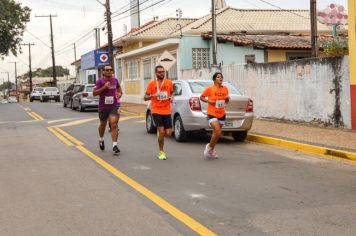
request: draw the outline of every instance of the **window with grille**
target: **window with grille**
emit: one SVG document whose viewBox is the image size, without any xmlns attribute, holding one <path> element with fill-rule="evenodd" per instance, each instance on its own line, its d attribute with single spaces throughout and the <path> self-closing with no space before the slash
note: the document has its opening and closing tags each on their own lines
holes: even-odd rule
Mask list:
<svg viewBox="0 0 356 236">
<path fill-rule="evenodd" d="M 172 80 L 177 80 L 177 63 L 175 63 L 168 71 L 168 77 Z M 177 58 L 176 54 L 172 54 L 173 57 L 176 58 Z"/>
<path fill-rule="evenodd" d="M 122 64 L 121 64 L 122 62 L 120 58 L 118 61 L 117 59 L 117 74 L 116 72 L 117 76 L 117 78 L 121 83 L 123 74 L 122 69 Z"/>
<path fill-rule="evenodd" d="M 143 60 L 143 68 L 144 80 L 151 80 L 152 78 L 152 69 L 151 58 L 150 58 Z"/>
<path fill-rule="evenodd" d="M 135 80 L 139 79 L 138 76 L 138 65 L 137 61 L 132 61 L 128 62 L 128 80 Z"/>
<path fill-rule="evenodd" d="M 209 68 L 210 66 L 210 61 L 209 48 L 192 48 L 192 54 L 193 68 L 196 69 L 205 68 Z"/>
</svg>

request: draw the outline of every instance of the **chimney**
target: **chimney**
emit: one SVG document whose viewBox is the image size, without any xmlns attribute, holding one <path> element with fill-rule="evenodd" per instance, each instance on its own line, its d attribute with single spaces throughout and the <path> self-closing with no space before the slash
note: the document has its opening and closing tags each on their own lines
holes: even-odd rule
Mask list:
<svg viewBox="0 0 356 236">
<path fill-rule="evenodd" d="M 226 7 L 226 3 L 225 0 L 214 0 L 215 2 L 215 6 L 216 10 L 219 10 Z"/>
<path fill-rule="evenodd" d="M 140 26 L 140 9 L 139 0 L 130 0 L 130 9 L 131 25 L 131 29 L 132 29 L 136 28 Z"/>
</svg>

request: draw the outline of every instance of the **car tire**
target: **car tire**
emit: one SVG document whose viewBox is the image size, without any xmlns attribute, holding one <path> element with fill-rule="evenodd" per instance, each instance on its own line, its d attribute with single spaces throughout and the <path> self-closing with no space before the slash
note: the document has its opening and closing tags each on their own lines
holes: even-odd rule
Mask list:
<svg viewBox="0 0 356 236">
<path fill-rule="evenodd" d="M 236 141 L 240 142 L 244 142 L 247 136 L 247 131 L 235 131 L 237 132 L 233 132 L 232 135 L 233 139 Z"/>
<path fill-rule="evenodd" d="M 177 142 L 182 142 L 186 141 L 187 137 L 188 136 L 186 131 L 185 131 L 181 117 L 179 115 L 175 117 L 174 122 L 174 137 Z"/>
<path fill-rule="evenodd" d="M 156 133 L 157 131 L 157 129 L 154 124 L 152 116 L 150 111 L 149 110 L 146 114 L 146 127 L 147 133 Z"/>
<path fill-rule="evenodd" d="M 85 111 L 85 107 L 83 107 L 81 101 L 79 101 L 78 110 L 80 112 L 84 112 Z"/>
</svg>

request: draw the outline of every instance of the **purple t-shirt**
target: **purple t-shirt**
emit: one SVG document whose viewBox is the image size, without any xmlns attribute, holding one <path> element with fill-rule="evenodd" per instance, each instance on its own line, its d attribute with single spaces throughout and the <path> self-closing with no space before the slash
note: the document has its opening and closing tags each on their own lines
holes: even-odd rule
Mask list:
<svg viewBox="0 0 356 236">
<path fill-rule="evenodd" d="M 105 83 L 109 81 L 110 83 L 110 87 L 104 91 L 99 95 L 99 103 L 98 107 L 99 109 L 112 108 L 116 107 L 118 104 L 116 93 L 117 90 L 120 86 L 117 79 L 113 77 L 112 78 L 108 80 L 103 77 L 98 80 L 97 80 L 95 85 L 95 89 L 99 89 L 104 86 Z"/>
</svg>

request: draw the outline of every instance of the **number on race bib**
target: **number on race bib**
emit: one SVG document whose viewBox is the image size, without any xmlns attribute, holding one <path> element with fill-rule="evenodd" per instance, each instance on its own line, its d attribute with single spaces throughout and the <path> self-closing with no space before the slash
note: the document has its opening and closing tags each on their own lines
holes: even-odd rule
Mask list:
<svg viewBox="0 0 356 236">
<path fill-rule="evenodd" d="M 105 104 L 113 104 L 114 102 L 114 97 L 112 96 L 106 96 L 105 99 Z"/>
<path fill-rule="evenodd" d="M 160 100 L 167 100 L 168 98 L 168 96 L 167 91 L 163 91 L 165 92 L 159 92 L 157 96 L 157 99 Z"/>
<path fill-rule="evenodd" d="M 225 100 L 217 100 L 216 103 L 216 108 L 224 108 L 225 104 Z"/>
</svg>

